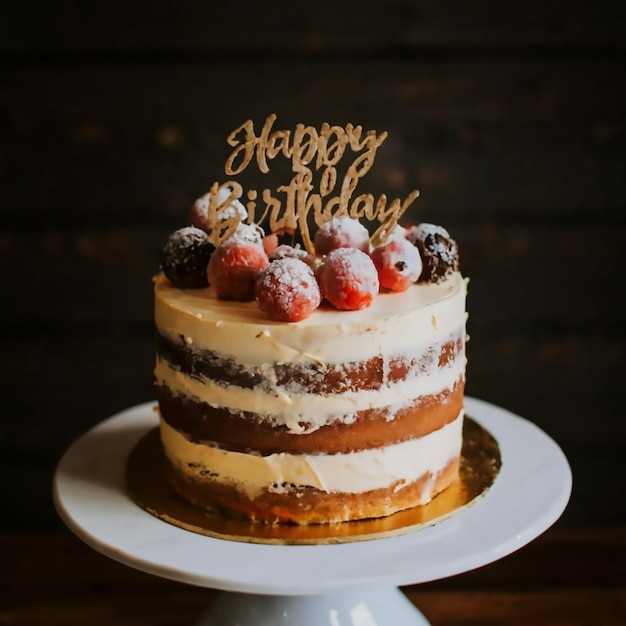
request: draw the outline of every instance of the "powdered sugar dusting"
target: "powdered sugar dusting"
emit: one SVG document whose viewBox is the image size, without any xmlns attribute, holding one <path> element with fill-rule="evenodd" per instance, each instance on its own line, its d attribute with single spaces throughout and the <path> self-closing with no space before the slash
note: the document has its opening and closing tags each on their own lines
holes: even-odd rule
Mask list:
<svg viewBox="0 0 626 626">
<path fill-rule="evenodd" d="M 418 248 L 405 238 L 395 237 L 382 246 L 373 250 L 371 257 L 377 269 L 381 286 L 394 291 L 404 291 L 419 278 L 423 268 L 423 263 Z"/>
<path fill-rule="evenodd" d="M 414 243 L 417 241 L 424 241 L 428 235 L 432 235 L 430 236 L 439 235 L 446 238 L 450 238 L 448 231 L 442 226 L 430 223 L 421 223 L 411 227 L 409 233 L 409 239 Z"/>
<path fill-rule="evenodd" d="M 338 268 L 338 273 L 347 275 L 352 280 L 360 284 L 363 290 L 377 294 L 379 287 L 379 281 L 377 272 L 371 258 L 366 254 L 355 248 L 341 248 L 333 251 L 329 256 L 328 260 Z"/>
<path fill-rule="evenodd" d="M 258 276 L 255 290 L 257 303 L 261 309 L 276 319 L 284 321 L 298 321 L 305 318 L 321 304 L 321 293 L 313 272 L 309 265 L 300 259 L 293 257 L 285 257 L 274 261 Z"/>
<path fill-rule="evenodd" d="M 174 285 L 184 288 L 197 288 L 206 286 L 207 282 L 206 271 L 211 255 L 214 249 L 206 232 L 194 226 L 186 226 L 172 232 L 160 253 L 160 267 Z"/>
<path fill-rule="evenodd" d="M 450 236 L 447 230 L 441 226 L 428 223 L 422 223 L 410 228 L 407 233 L 408 240 L 418 248 L 424 264 L 423 271 L 418 282 L 438 283 L 453 272 L 459 270 L 459 253 L 457 243 Z"/>
<path fill-rule="evenodd" d="M 302 259 L 304 260 L 308 255 L 307 251 L 298 246 L 293 246 L 286 244 L 280 244 L 270 253 L 269 258 L 272 260 L 276 260 L 289 257 Z"/>
<path fill-rule="evenodd" d="M 337 308 L 343 310 L 357 310 L 370 306 L 374 297 L 378 294 L 380 285 L 377 270 L 370 256 L 364 252 L 355 248 L 337 248 L 330 252 L 316 273 L 324 297 Z"/>
<path fill-rule="evenodd" d="M 253 244 L 262 246 L 262 242 L 264 235 L 263 229 L 257 225 L 251 224 L 239 223 L 234 234 L 223 242 L 224 245 L 233 244 Z"/>
<path fill-rule="evenodd" d="M 456 245 L 450 243 L 450 240 L 444 241 L 435 240 L 430 247 L 436 256 L 441 259 L 442 262 L 450 267 L 450 271 L 454 270 L 457 263 L 458 253 Z"/>
<path fill-rule="evenodd" d="M 357 220 L 346 216 L 342 217 L 337 217 L 321 225 L 316 232 L 314 240 L 317 254 L 326 254 L 333 249 L 353 247 L 365 252 L 369 252 L 370 245 L 369 238 L 369 233 L 366 227 Z"/>
<path fill-rule="evenodd" d="M 195 245 L 204 244 L 208 241 L 208 236 L 204 231 L 194 226 L 185 226 L 174 231 L 170 236 L 168 241 L 168 245 L 188 249 Z"/>
<path fill-rule="evenodd" d="M 292 257 L 285 257 L 272 263 L 266 274 L 266 280 L 271 276 L 283 285 L 286 292 L 293 292 L 298 291 L 308 296 L 313 297 L 318 290 L 314 275 L 310 267 L 299 259 Z"/>
<path fill-rule="evenodd" d="M 247 211 L 242 203 L 238 200 L 234 200 L 227 206 L 218 213 L 218 221 L 230 218 L 238 214 L 242 221 L 246 220 L 248 216 Z M 194 204 L 195 209 L 208 220 L 209 208 L 212 195 L 210 191 L 196 200 Z M 231 191 L 225 187 L 220 187 L 218 194 L 218 200 L 220 205 L 227 201 Z"/>
<path fill-rule="evenodd" d="M 407 229 L 401 225 L 397 225 L 390 234 L 388 240 L 389 241 L 398 239 L 403 240 L 407 238 Z"/>
</svg>

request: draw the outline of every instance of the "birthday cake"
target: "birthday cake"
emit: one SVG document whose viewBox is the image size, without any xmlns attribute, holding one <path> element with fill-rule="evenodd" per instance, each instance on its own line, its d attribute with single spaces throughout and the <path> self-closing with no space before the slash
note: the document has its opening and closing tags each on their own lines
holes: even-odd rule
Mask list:
<svg viewBox="0 0 626 626">
<path fill-rule="evenodd" d="M 328 146 L 357 135 L 361 141 L 344 142 L 355 154 L 351 190 L 372 164 L 386 133 L 362 135 L 360 127 L 299 127 L 301 132 L 271 131 L 272 115 L 257 138 L 250 121 L 229 135 L 229 144 L 235 148 L 225 170 L 234 175 L 255 158 L 260 167 L 279 153 L 266 151 L 282 137 L 282 155 L 292 157 L 294 194 L 271 217 L 268 231 L 251 219 L 258 195 L 249 191 L 247 207 L 241 201 L 243 190 L 235 181 L 215 185 L 193 205 L 186 224 L 171 234 L 161 252 L 161 271 L 155 278 L 156 367 L 155 377 L 166 480 L 181 497 L 199 507 L 252 520 L 306 524 L 338 522 L 386 516 L 428 502 L 458 479 L 464 412 L 466 320 L 466 281 L 460 271 L 457 244 L 443 227 L 431 224 L 400 225 L 399 219 L 418 193 L 391 203 L 389 212 L 363 194 L 356 199 L 342 193 L 331 211 L 325 211 L 333 166 Z M 322 175 L 324 194 L 311 194 L 312 163 Z M 310 228 L 298 206 L 315 208 L 315 228 Z M 364 225 L 365 217 L 379 224 L 373 233 Z M 308 204 L 297 203 L 298 192 L 308 197 Z M 356 209 L 369 203 L 369 212 Z"/>
</svg>

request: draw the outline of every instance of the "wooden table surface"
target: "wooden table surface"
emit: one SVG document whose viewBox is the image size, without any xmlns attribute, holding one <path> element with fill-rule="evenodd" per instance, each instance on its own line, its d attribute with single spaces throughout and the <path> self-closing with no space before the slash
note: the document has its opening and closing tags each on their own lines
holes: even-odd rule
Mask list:
<svg viewBox="0 0 626 626">
<path fill-rule="evenodd" d="M 564 528 L 558 523 L 532 543 L 497 562 L 452 578 L 403 588 L 404 592 L 434 626 L 478 625 L 623 626 L 626 622 L 626 528 Z M 214 591 L 166 580 L 131 569 L 94 551 L 68 532 L 22 533 L 0 535 L 0 548 L 4 565 L 0 573 L 0 625 L 5 626 L 172 626 L 191 625 L 212 600 Z"/>
</svg>

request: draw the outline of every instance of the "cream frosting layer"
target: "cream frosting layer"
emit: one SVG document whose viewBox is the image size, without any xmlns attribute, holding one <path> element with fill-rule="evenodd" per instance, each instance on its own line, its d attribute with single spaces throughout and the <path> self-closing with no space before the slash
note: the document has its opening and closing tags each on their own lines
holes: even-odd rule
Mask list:
<svg viewBox="0 0 626 626">
<path fill-rule="evenodd" d="M 165 454 L 181 473 L 196 482 L 217 480 L 222 483 L 231 484 L 251 498 L 266 490 L 279 492 L 295 487 L 312 487 L 328 493 L 361 493 L 377 489 L 393 487 L 396 491 L 430 473 L 433 484 L 436 475 L 460 454 L 462 442 L 463 411 L 454 421 L 423 437 L 383 447 L 344 454 L 324 455 L 300 455 L 281 453 L 264 456 L 224 450 L 216 446 L 192 442 L 161 419 L 160 432 Z M 424 503 L 431 499 L 431 495 L 429 487 L 424 490 Z"/>
<path fill-rule="evenodd" d="M 295 323 L 274 322 L 268 319 L 255 302 L 232 302 L 219 300 L 212 289 L 185 290 L 172 287 L 163 273 L 155 277 L 155 322 L 160 333 L 175 338 L 181 336 L 189 346 L 212 351 L 225 357 L 234 359 L 243 366 L 263 368 L 272 363 L 301 363 L 314 362 L 331 364 L 364 361 L 376 355 L 416 354 L 465 329 L 466 280 L 459 273 L 455 273 L 440 284 L 414 285 L 403 293 L 378 293 L 370 307 L 357 311 L 337 311 L 326 307 L 318 309 L 308 319 Z"/>
<path fill-rule="evenodd" d="M 334 394 L 290 393 L 276 386 L 267 392 L 257 388 L 247 389 L 236 386 L 217 384 L 209 380 L 197 380 L 174 369 L 164 360 L 158 360 L 155 370 L 157 384 L 167 386 L 172 392 L 215 407 L 224 407 L 234 413 L 247 412 L 255 414 L 256 419 L 287 427 L 294 435 L 309 432 L 324 425 L 337 422 L 352 423 L 358 412 L 370 409 L 387 409 L 391 418 L 400 408 L 412 404 L 416 398 L 432 395 L 451 389 L 465 376 L 465 355 L 461 354 L 443 367 L 434 366 L 424 373 L 374 390 L 347 391 Z"/>
</svg>

